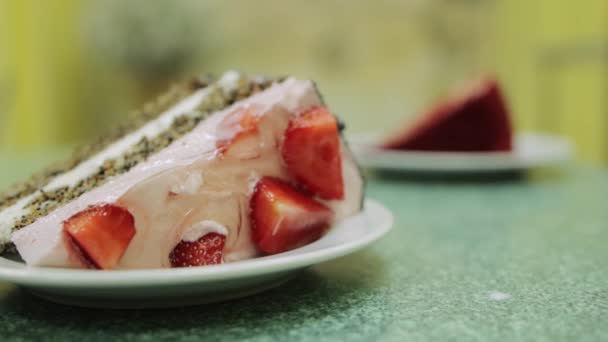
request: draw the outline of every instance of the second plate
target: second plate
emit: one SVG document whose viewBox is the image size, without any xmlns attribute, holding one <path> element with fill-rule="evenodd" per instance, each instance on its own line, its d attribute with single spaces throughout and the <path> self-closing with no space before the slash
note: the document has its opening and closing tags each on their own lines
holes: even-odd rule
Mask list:
<svg viewBox="0 0 608 342">
<path fill-rule="evenodd" d="M 359 163 L 364 167 L 376 169 L 410 171 L 421 172 L 491 172 L 524 170 L 537 167 L 557 165 L 566 162 L 572 158 L 573 152 L 572 144 L 565 138 L 548 134 L 536 133 L 524 133 L 516 135 L 513 152 L 438 152 L 387 150 L 377 147 L 378 134 L 362 134 L 349 137 L 353 151 Z"/>
</svg>

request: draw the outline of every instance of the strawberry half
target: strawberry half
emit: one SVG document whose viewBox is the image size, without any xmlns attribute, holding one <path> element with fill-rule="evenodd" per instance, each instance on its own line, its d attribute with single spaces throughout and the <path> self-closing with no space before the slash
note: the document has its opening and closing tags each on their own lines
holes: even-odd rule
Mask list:
<svg viewBox="0 0 608 342">
<path fill-rule="evenodd" d="M 133 217 L 126 209 L 110 204 L 103 204 L 101 205 L 93 206 L 74 215 L 63 223 L 63 229 L 72 245 L 86 264 L 91 265 L 99 269 L 111 269 L 115 267 L 126 250 L 129 244 L 136 232 Z"/>
<path fill-rule="evenodd" d="M 266 254 L 274 254 L 290 250 L 304 245 L 319 239 L 328 228 L 333 213 L 329 208 L 310 197 L 300 192 L 281 180 L 271 177 L 264 177 L 256 185 L 250 204 L 253 239 L 259 249 Z"/>
<path fill-rule="evenodd" d="M 230 136 L 226 138 L 217 141 L 216 146 L 222 155 L 232 152 L 234 154 L 244 156 L 256 155 L 255 139 L 257 138 L 258 130 L 258 124 L 261 118 L 254 113 L 255 108 L 246 107 L 248 108 L 239 108 L 227 115 L 218 126 L 218 132 L 228 132 Z"/>
<path fill-rule="evenodd" d="M 187 241 L 181 241 L 172 251 L 169 256 L 170 262 L 172 267 L 186 267 L 212 265 L 222 263 L 223 251 L 225 244 L 226 236 L 215 233 L 210 233 L 205 235 L 196 241 L 191 242 Z"/>
<path fill-rule="evenodd" d="M 289 171 L 296 181 L 307 190 L 325 199 L 343 199 L 344 195 L 338 123 L 333 115 L 325 107 L 315 107 L 291 119 L 285 134 L 282 150 L 282 155 Z"/>
</svg>

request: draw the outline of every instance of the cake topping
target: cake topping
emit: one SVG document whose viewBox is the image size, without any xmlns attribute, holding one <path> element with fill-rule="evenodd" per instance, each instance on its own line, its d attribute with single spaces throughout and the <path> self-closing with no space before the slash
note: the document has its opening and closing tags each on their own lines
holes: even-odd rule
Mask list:
<svg viewBox="0 0 608 342">
<path fill-rule="evenodd" d="M 118 206 L 107 204 L 91 207 L 78 213 L 64 222 L 63 227 L 70 245 L 73 247 L 77 257 L 81 257 L 84 263 L 100 269 L 111 269 L 115 267 L 124 253 L 135 234 L 135 225 L 133 217 L 128 211 Z"/>
<path fill-rule="evenodd" d="M 169 257 L 171 265 L 171 267 L 187 267 L 211 265 L 222 263 L 223 251 L 226 240 L 226 236 L 215 233 L 210 233 L 194 241 L 182 241 L 174 248 Z"/>
<path fill-rule="evenodd" d="M 216 221 L 210 220 L 205 220 L 195 223 L 188 228 L 182 236 L 182 241 L 192 242 L 196 241 L 207 234 L 214 233 L 226 236 L 228 234 L 228 230 L 225 226 L 221 224 Z"/>
<path fill-rule="evenodd" d="M 304 245 L 319 239 L 328 228 L 333 214 L 329 208 L 310 197 L 300 192 L 282 180 L 270 177 L 264 177 L 259 181 L 253 194 L 250 203 L 253 239 L 259 249 L 266 254 L 274 254 L 287 251 Z"/>
<path fill-rule="evenodd" d="M 258 116 L 260 109 L 248 106 L 238 107 L 224 118 L 218 126 L 218 139 L 216 146 L 222 155 L 229 154 L 240 157 L 242 159 L 252 159 L 259 156 L 259 146 L 255 143 L 259 140 L 258 134 L 259 132 L 258 125 L 262 117 Z"/>
<path fill-rule="evenodd" d="M 333 115 L 325 107 L 316 107 L 292 118 L 286 131 L 282 149 L 282 154 L 289 171 L 305 189 L 325 199 L 344 199 L 340 146 L 340 141 L 337 122 Z"/>
</svg>

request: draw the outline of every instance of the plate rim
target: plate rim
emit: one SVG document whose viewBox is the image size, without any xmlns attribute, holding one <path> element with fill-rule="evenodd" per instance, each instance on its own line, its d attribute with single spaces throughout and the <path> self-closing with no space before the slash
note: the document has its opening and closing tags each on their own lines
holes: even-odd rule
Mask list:
<svg viewBox="0 0 608 342">
<path fill-rule="evenodd" d="M 199 267 L 168 269 L 164 268 L 152 269 L 124 270 L 114 270 L 104 271 L 46 267 L 21 267 L 23 263 L 0 257 L 6 263 L 13 263 L 20 264 L 18 268 L 8 267 L 0 264 L 0 281 L 32 287 L 57 288 L 117 288 L 141 286 L 180 285 L 202 282 L 222 281 L 298 269 L 338 258 L 355 252 L 375 242 L 390 232 L 394 223 L 394 217 L 391 211 L 380 202 L 374 199 L 366 198 L 363 211 L 345 220 L 360 219 L 373 220 L 364 224 L 374 227 L 370 232 L 347 242 L 315 250 L 298 253 L 296 249 L 283 254 L 257 258 L 219 265 Z M 339 224 L 348 224 L 347 221 Z M 323 241 L 322 238 L 315 243 Z M 310 244 L 300 248 L 306 248 Z"/>
<path fill-rule="evenodd" d="M 570 161 L 574 154 L 574 146 L 571 140 L 563 136 L 548 133 L 528 131 L 516 133 L 514 138 L 516 142 L 514 151 L 506 152 L 453 152 L 431 151 L 410 151 L 388 150 L 372 145 L 371 141 L 377 141 L 382 134 L 376 132 L 360 133 L 349 136 L 349 142 L 360 165 L 366 168 L 385 170 L 420 171 L 461 172 L 516 170 L 520 170 L 543 166 L 558 165 Z M 524 140 L 539 139 L 551 143 L 559 152 L 532 159 L 524 157 L 521 150 L 516 150 Z M 407 164 L 403 163 L 407 157 Z"/>
</svg>

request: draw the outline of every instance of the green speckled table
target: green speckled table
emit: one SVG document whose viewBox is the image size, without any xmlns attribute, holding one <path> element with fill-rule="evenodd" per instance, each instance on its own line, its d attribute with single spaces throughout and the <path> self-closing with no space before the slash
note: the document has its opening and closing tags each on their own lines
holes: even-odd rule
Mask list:
<svg viewBox="0 0 608 342">
<path fill-rule="evenodd" d="M 390 176 L 369 178 L 368 194 L 386 204 L 395 214 L 396 224 L 391 234 L 365 251 L 311 268 L 280 288 L 248 298 L 218 304 L 169 310 L 127 311 L 81 309 L 50 303 L 0 282 L 0 340 L 177 340 L 319 341 L 332 340 L 365 341 L 445 340 L 500 341 L 533 340 L 537 341 L 608 340 L 608 172 L 590 167 L 572 166 L 560 171 L 541 171 L 526 177 L 456 180 Z M 4 185 L 43 163 L 51 157 L 0 156 L 0 184 Z"/>
</svg>

